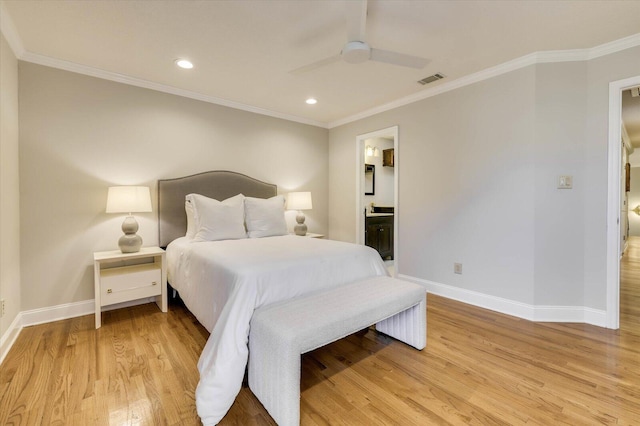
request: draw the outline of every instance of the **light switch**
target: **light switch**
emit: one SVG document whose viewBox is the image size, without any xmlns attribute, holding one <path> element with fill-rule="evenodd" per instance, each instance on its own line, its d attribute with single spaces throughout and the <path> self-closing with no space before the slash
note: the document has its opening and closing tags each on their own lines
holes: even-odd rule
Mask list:
<svg viewBox="0 0 640 426">
<path fill-rule="evenodd" d="M 570 175 L 563 175 L 559 176 L 558 184 L 557 188 L 560 189 L 572 189 L 572 176 Z"/>
</svg>

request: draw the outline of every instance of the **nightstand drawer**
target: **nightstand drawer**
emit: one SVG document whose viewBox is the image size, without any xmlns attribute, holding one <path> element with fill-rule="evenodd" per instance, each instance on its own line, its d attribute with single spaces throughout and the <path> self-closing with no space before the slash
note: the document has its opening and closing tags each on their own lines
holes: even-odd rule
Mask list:
<svg viewBox="0 0 640 426">
<path fill-rule="evenodd" d="M 154 263 L 139 265 L 106 269 L 101 270 L 101 306 L 110 305 L 116 303 L 160 295 L 162 292 L 162 273 L 160 268 Z"/>
</svg>

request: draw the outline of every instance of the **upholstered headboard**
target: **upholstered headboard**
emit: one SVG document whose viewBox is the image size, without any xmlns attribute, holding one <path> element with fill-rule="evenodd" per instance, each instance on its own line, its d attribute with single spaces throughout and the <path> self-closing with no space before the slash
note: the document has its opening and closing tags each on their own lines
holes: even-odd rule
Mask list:
<svg viewBox="0 0 640 426">
<path fill-rule="evenodd" d="M 241 193 L 246 196 L 260 198 L 268 198 L 277 195 L 277 185 L 266 183 L 239 173 L 228 171 L 210 171 L 179 178 L 158 180 L 158 187 L 159 242 L 161 247 L 166 247 L 172 240 L 185 235 L 187 226 L 185 208 L 185 195 L 195 193 L 219 200 L 223 200 Z"/>
</svg>

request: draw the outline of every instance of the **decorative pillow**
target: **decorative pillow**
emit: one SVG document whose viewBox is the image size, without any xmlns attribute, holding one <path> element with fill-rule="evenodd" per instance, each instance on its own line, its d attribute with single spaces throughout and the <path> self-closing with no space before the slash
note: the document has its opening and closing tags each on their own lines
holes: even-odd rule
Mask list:
<svg viewBox="0 0 640 426">
<path fill-rule="evenodd" d="M 286 235 L 288 232 L 284 213 L 285 199 L 281 194 L 268 199 L 263 199 L 250 197 L 246 197 L 244 205 L 245 209 L 245 222 L 249 238 L 258 238 L 270 236 Z"/>
<path fill-rule="evenodd" d="M 238 239 L 247 238 L 246 231 L 244 225 L 244 196 L 240 194 L 225 200 L 221 202 L 198 194 L 190 194 L 186 196 L 186 200 L 192 204 L 194 215 L 195 230 L 194 241 L 215 241 L 229 239 Z"/>
</svg>

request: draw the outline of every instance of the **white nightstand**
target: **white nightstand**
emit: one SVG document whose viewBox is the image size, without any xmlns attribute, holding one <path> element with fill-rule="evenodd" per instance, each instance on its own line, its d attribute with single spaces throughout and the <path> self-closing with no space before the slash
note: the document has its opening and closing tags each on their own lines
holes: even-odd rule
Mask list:
<svg viewBox="0 0 640 426">
<path fill-rule="evenodd" d="M 322 234 L 312 233 L 307 232 L 305 236 L 311 238 L 319 238 L 321 239 L 325 237 L 326 236 Z"/>
<path fill-rule="evenodd" d="M 155 297 L 156 303 L 162 312 L 167 312 L 167 281 L 165 251 L 158 247 L 144 247 L 135 253 L 123 253 L 119 250 L 100 252 L 94 252 L 95 317 L 95 323 L 96 329 L 101 327 L 101 308 L 105 306 L 144 298 Z"/>
<path fill-rule="evenodd" d="M 304 237 L 313 238 L 319 238 L 321 239 L 325 237 L 325 235 L 324 234 L 320 234 L 307 232 L 304 236 Z M 297 235 L 293 233 L 292 233 L 291 235 Z"/>
</svg>

